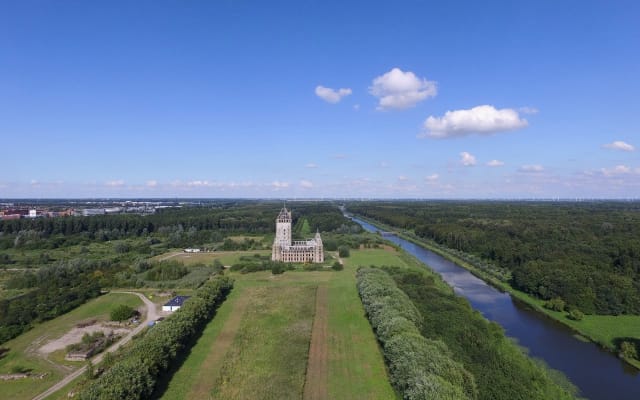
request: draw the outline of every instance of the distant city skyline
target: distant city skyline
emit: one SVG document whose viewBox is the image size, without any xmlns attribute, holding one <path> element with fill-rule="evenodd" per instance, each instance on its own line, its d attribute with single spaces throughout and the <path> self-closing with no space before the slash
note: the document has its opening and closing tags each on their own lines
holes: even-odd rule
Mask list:
<svg viewBox="0 0 640 400">
<path fill-rule="evenodd" d="M 431 4 L 418 1 L 378 2 L 293 1 L 145 2 L 19 2 L 0 5 L 0 198 L 380 198 L 467 199 L 640 198 L 640 128 L 638 122 L 640 83 L 640 3 L 633 1 L 541 1 L 534 2 L 464 1 Z"/>
</svg>

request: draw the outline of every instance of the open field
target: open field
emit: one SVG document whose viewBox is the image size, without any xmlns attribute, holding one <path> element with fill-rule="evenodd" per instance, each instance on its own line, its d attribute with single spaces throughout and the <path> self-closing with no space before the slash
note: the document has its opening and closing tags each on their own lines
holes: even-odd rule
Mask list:
<svg viewBox="0 0 640 400">
<path fill-rule="evenodd" d="M 69 331 L 78 323 L 89 319 L 108 320 L 108 315 L 111 309 L 118 305 L 123 304 L 133 307 L 138 307 L 143 304 L 138 297 L 134 295 L 118 293 L 110 293 L 92 300 L 70 312 L 52 320 L 37 325 L 29 331 L 2 345 L 10 350 L 0 361 L 0 374 L 6 374 L 11 372 L 13 368 L 20 367 L 30 370 L 34 374 L 46 374 L 42 379 L 28 378 L 12 381 L 0 381 L 0 391 L 6 398 L 17 399 L 29 399 L 50 387 L 68 373 L 82 366 L 84 363 L 64 361 L 64 350 L 56 352 L 47 357 L 38 353 L 38 349 L 49 341 L 59 338 Z"/>
<path fill-rule="evenodd" d="M 227 353 L 223 361 L 223 366 L 212 392 L 212 397 L 216 399 L 249 399 L 262 398 L 285 399 L 298 399 L 302 397 L 309 346 L 315 300 L 315 286 L 254 287 L 246 293 L 251 299 L 232 346 Z"/>
<path fill-rule="evenodd" d="M 178 250 L 159 255 L 152 258 L 151 260 L 156 261 L 174 260 L 182 262 L 187 266 L 198 263 L 203 263 L 207 264 L 212 262 L 217 259 L 224 265 L 230 265 L 238 262 L 241 256 L 251 256 L 255 254 L 266 255 L 270 255 L 272 251 L 268 250 L 233 251 L 224 251 L 193 253 L 186 253 L 181 250 Z"/>
<path fill-rule="evenodd" d="M 309 349 L 312 319 L 317 312 L 316 291 L 317 286 L 326 287 L 326 334 L 319 348 L 325 347 L 326 354 L 320 354 L 320 360 L 326 356 L 326 371 L 320 370 L 319 380 L 326 380 L 325 399 L 395 399 L 396 395 L 388 381 L 383 359 L 376 340 L 364 313 L 355 285 L 355 271 L 358 265 L 378 264 L 406 266 L 407 262 L 393 249 L 352 250 L 350 258 L 345 258 L 345 271 L 288 271 L 281 275 L 273 275 L 268 271 L 246 274 L 230 273 L 236 280 L 234 290 L 219 310 L 169 383 L 161 399 L 175 399 L 206 398 L 211 394 L 213 398 L 302 398 L 302 388 L 308 368 L 306 355 Z M 305 331 L 305 340 L 299 337 L 297 343 L 306 343 L 304 352 L 289 341 L 280 342 L 283 329 L 294 324 L 293 319 L 298 321 L 298 331 Z M 263 381 L 265 367 L 280 385 L 287 388 L 295 395 L 286 394 L 277 390 L 271 395 L 266 391 L 270 384 Z M 281 346 L 298 348 L 274 358 L 273 352 Z M 257 386 L 263 389 L 256 395 L 254 391 Z M 305 354 L 304 362 L 300 360 L 300 354 Z"/>
</svg>

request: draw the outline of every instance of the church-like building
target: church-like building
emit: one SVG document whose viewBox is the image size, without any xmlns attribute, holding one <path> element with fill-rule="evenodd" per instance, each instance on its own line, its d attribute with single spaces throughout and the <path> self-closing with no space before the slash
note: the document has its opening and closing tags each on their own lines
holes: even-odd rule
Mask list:
<svg viewBox="0 0 640 400">
<path fill-rule="evenodd" d="M 318 231 L 313 239 L 302 241 L 292 241 L 292 223 L 291 212 L 284 207 L 280 212 L 276 220 L 276 233 L 272 249 L 272 260 L 276 261 L 300 263 L 320 263 L 324 262 L 324 256 L 322 240 Z"/>
</svg>

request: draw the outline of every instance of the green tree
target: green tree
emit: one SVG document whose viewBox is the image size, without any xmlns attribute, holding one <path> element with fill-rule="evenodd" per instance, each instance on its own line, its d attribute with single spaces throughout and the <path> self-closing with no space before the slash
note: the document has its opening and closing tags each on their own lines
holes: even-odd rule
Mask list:
<svg viewBox="0 0 640 400">
<path fill-rule="evenodd" d="M 339 257 L 344 258 L 349 257 L 350 255 L 350 250 L 348 246 L 345 246 L 343 245 L 338 247 L 338 253 Z"/>
<path fill-rule="evenodd" d="M 125 305 L 119 305 L 119 306 L 115 308 L 111 311 L 110 316 L 111 320 L 116 321 L 123 321 L 128 319 L 134 315 L 134 309 L 129 306 Z"/>
</svg>

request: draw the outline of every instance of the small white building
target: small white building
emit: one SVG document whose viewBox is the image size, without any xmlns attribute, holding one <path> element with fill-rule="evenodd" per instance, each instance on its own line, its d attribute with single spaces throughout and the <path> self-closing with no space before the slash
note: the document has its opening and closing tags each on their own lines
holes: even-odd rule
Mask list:
<svg viewBox="0 0 640 400">
<path fill-rule="evenodd" d="M 167 312 L 173 312 L 179 309 L 180 309 L 183 304 L 190 296 L 176 296 L 168 302 L 162 306 L 162 311 Z"/>
<path fill-rule="evenodd" d="M 183 250 L 185 251 L 183 252 L 188 253 L 198 253 L 202 250 L 198 248 L 187 248 Z"/>
</svg>

